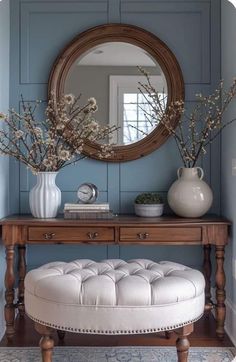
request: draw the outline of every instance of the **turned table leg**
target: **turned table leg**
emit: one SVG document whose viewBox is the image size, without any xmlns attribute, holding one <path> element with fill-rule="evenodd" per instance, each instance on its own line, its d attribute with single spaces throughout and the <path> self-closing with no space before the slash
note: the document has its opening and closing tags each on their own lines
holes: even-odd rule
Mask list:
<svg viewBox="0 0 236 362">
<path fill-rule="evenodd" d="M 209 244 L 206 245 L 205 244 L 203 248 L 204 254 L 203 271 L 205 279 L 206 284 L 205 291 L 205 303 L 209 310 L 212 304 L 211 297 L 211 275 L 212 271 L 211 258 L 211 245 Z"/>
<path fill-rule="evenodd" d="M 18 287 L 18 308 L 20 316 L 24 316 L 25 311 L 24 302 L 24 281 L 26 273 L 26 262 L 25 258 L 26 246 L 24 245 L 19 245 L 18 248 L 18 272 L 19 276 Z"/>
<path fill-rule="evenodd" d="M 216 245 L 216 298 L 217 302 L 216 307 L 216 316 L 217 326 L 216 331 L 217 335 L 220 339 L 224 337 L 224 327 L 226 312 L 225 301 L 226 297 L 225 288 L 225 281 L 226 281 L 224 269 L 224 259 L 225 249 L 224 245 Z"/>
<path fill-rule="evenodd" d="M 175 331 L 178 335 L 178 338 L 176 342 L 177 353 L 178 355 L 178 362 L 186 362 L 188 361 L 188 357 L 190 344 L 188 339 L 187 336 L 193 332 L 193 324 L 190 324 L 185 326 Z"/>
<path fill-rule="evenodd" d="M 42 358 L 42 362 L 52 362 L 52 355 L 53 351 L 54 343 L 52 336 L 53 329 L 50 328 L 46 326 L 42 325 L 38 323 L 35 323 L 35 328 L 38 333 L 42 335 L 42 337 L 40 340 L 39 345 L 41 349 Z"/>
<path fill-rule="evenodd" d="M 15 312 L 14 299 L 14 284 L 15 280 L 14 271 L 14 245 L 7 245 L 6 248 L 6 263 L 5 284 L 5 302 L 6 300 L 5 309 L 6 331 L 6 335 L 8 340 L 11 340 L 13 337 L 15 332 L 14 327 Z"/>
</svg>

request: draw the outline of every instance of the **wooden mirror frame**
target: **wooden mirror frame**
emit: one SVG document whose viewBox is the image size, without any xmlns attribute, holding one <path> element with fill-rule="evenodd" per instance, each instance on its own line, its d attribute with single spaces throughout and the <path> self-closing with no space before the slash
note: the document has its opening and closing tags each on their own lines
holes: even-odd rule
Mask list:
<svg viewBox="0 0 236 362">
<path fill-rule="evenodd" d="M 140 47 L 153 57 L 160 66 L 166 78 L 168 93 L 168 104 L 180 100 L 184 100 L 184 83 L 181 69 L 176 58 L 168 46 L 153 34 L 141 28 L 132 25 L 118 24 L 107 24 L 92 28 L 80 34 L 68 44 L 56 60 L 50 74 L 48 88 L 48 95 L 53 91 L 57 99 L 61 97 L 64 92 L 65 81 L 70 68 L 76 59 L 93 47 L 106 42 L 125 42 Z M 169 136 L 168 132 L 163 125 L 159 125 L 148 135 L 139 141 L 126 145 L 114 146 L 114 153 L 112 157 L 102 160 L 110 162 L 117 162 L 134 160 L 144 156 L 150 153 L 161 146 L 166 141 Z M 93 143 L 89 141 L 85 144 L 83 152 L 92 158 L 101 160 L 98 156 L 99 146 L 97 143 Z M 177 126 L 179 119 L 175 118 L 172 123 L 175 128 Z"/>
</svg>

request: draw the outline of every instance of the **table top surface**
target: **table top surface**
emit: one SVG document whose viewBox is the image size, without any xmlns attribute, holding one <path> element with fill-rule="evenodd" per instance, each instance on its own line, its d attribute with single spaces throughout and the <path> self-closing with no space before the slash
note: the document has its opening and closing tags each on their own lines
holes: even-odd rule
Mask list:
<svg viewBox="0 0 236 362">
<path fill-rule="evenodd" d="M 116 215 L 111 219 L 71 219 L 73 220 L 63 218 L 63 214 L 56 218 L 50 219 L 38 219 L 26 214 L 19 215 L 11 215 L 7 217 L 0 220 L 0 225 L 15 225 L 22 226 L 27 225 L 44 226 L 48 225 L 61 226 L 66 226 L 95 225 L 105 225 L 134 224 L 135 226 L 140 225 L 167 225 L 188 225 L 188 226 L 197 224 L 204 225 L 215 224 L 219 225 L 219 224 L 229 225 L 232 223 L 224 217 L 213 215 L 206 215 L 200 218 L 182 218 L 177 216 L 171 215 L 166 215 L 159 217 L 147 217 L 149 218 L 140 217 L 131 214 L 127 215 L 124 214 L 120 215 Z"/>
</svg>

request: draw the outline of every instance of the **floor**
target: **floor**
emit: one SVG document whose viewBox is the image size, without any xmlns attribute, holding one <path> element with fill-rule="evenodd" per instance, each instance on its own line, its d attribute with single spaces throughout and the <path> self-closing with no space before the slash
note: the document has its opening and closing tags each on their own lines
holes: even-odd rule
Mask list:
<svg viewBox="0 0 236 362">
<path fill-rule="evenodd" d="M 55 337 L 55 345 L 78 346 L 76 345 L 91 346 L 98 346 L 141 345 L 158 346 L 175 345 L 175 337 L 174 333 L 171 333 L 171 338 L 167 340 L 163 334 L 153 334 L 130 336 L 106 336 L 86 335 L 71 333 L 67 333 L 63 342 L 59 342 L 57 337 Z M 228 347 L 233 345 L 227 334 L 223 340 L 218 339 L 215 333 L 215 328 L 216 326 L 214 318 L 211 314 L 207 314 L 195 323 L 195 329 L 189 339 L 191 346 Z M 35 333 L 33 322 L 26 316 L 24 317 L 18 317 L 16 321 L 16 334 L 12 342 L 9 344 L 5 336 L 0 343 L 0 347 L 7 346 L 37 346 L 40 338 L 36 331 Z"/>
</svg>

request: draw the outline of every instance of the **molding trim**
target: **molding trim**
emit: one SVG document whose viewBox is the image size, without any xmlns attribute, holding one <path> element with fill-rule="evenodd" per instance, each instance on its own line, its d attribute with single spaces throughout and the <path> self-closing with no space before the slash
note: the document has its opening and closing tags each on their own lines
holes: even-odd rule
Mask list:
<svg viewBox="0 0 236 362">
<path fill-rule="evenodd" d="M 4 306 L 5 302 L 4 297 L 4 293 L 2 293 L 0 300 L 0 315 L 1 313 L 0 318 L 0 339 L 1 341 L 5 333 L 5 328 L 6 330 L 5 326 L 4 311 Z"/>
<path fill-rule="evenodd" d="M 6 329 L 5 326 L 1 325 L 0 326 L 0 339 L 1 341 L 4 336 L 5 332 Z"/>
<path fill-rule="evenodd" d="M 0 314 L 1 312 L 0 321 L 0 341 L 3 338 L 6 330 L 5 324 L 4 309 L 5 303 L 4 292 L 0 300 Z M 14 291 L 15 296 L 14 303 L 16 303 L 18 298 L 18 288 L 15 288 L 15 293 Z M 15 308 L 15 318 L 17 317 L 18 313 L 18 308 Z"/>
<path fill-rule="evenodd" d="M 227 299 L 225 303 L 226 305 L 226 319 L 225 330 L 235 347 L 236 345 L 236 305 L 229 299 Z"/>
<path fill-rule="evenodd" d="M 2 337 L 3 339 L 5 332 L 5 328 L 4 330 L 0 327 L 1 328 L 0 333 L 0 340 L 2 340 Z"/>
<path fill-rule="evenodd" d="M 226 308 L 226 315 L 225 330 L 227 334 L 231 340 L 235 347 L 236 347 L 236 304 L 232 302 L 228 297 L 225 302 Z M 215 288 L 211 288 L 211 292 L 212 298 L 213 303 L 216 303 L 215 292 Z M 214 316 L 215 318 L 215 311 L 213 308 L 212 313 Z"/>
</svg>

